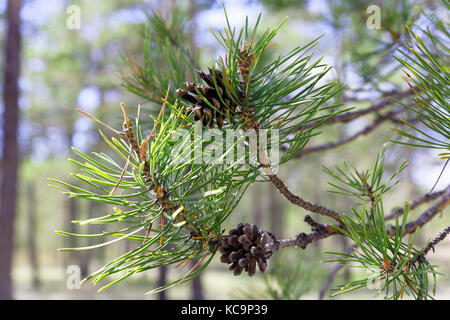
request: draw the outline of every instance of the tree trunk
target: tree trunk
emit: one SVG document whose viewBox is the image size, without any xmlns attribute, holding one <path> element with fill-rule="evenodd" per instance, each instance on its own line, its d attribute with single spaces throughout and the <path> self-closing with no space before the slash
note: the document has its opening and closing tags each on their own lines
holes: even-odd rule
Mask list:
<svg viewBox="0 0 450 320">
<path fill-rule="evenodd" d="M 37 217 L 36 192 L 35 185 L 32 183 L 27 183 L 27 204 L 28 202 L 27 211 L 27 240 L 29 263 L 30 263 L 32 279 L 32 290 L 38 290 L 40 286 L 39 271 L 39 263 L 37 255 L 37 239 L 36 234 L 37 224 L 36 215 Z"/>
<path fill-rule="evenodd" d="M 158 287 L 163 286 L 166 284 L 167 280 L 167 266 L 162 266 L 158 268 L 159 272 L 158 285 Z M 158 299 L 161 300 L 166 300 L 167 298 L 166 294 L 166 290 L 165 290 L 158 292 Z"/>
<path fill-rule="evenodd" d="M 192 280 L 192 300 L 203 300 L 204 298 L 203 289 L 202 285 L 201 276 L 199 275 Z M 194 259 L 196 260 L 192 260 L 191 263 L 192 267 L 194 267 L 198 262 L 198 260 Z"/>
<path fill-rule="evenodd" d="M 162 266 L 158 268 L 159 270 L 158 287 L 161 287 L 167 284 L 167 272 L 168 270 L 167 266 Z M 166 290 L 165 290 L 158 292 L 158 296 L 159 300 L 166 300 L 167 298 Z M 164 216 L 164 225 L 166 225 L 167 221 L 167 220 Z M 168 245 L 167 249 L 168 251 L 171 247 L 171 245 Z"/>
<path fill-rule="evenodd" d="M 0 299 L 12 299 L 12 281 L 11 274 L 13 250 L 13 236 L 14 218 L 16 210 L 18 157 L 18 143 L 17 136 L 19 116 L 19 111 L 18 102 L 19 94 L 18 81 L 20 69 L 20 11 L 23 0 L 9 0 L 6 14 L 7 30 L 5 49 L 4 75 L 3 90 L 4 107 L 3 120 L 3 151 L 0 203 Z"/>
</svg>

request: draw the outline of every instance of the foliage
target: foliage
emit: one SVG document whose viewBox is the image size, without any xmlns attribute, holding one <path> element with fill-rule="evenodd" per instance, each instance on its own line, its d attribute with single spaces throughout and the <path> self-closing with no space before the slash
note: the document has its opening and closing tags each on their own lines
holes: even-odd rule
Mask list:
<svg viewBox="0 0 450 320">
<path fill-rule="evenodd" d="M 222 224 L 232 212 L 247 188 L 261 174 L 258 163 L 242 164 L 239 158 L 229 163 L 222 161 L 225 156 L 240 146 L 245 139 L 246 135 L 241 135 L 236 142 L 226 148 L 220 157 L 204 159 L 204 140 L 208 132 L 193 122 L 187 111 L 187 106 L 176 101 L 172 104 L 168 98 L 172 89 L 168 87 L 163 106 L 158 117 L 153 117 L 154 125 L 152 132 L 145 134 L 138 114 L 133 129 L 122 105 L 124 116 L 124 131 L 111 130 L 127 139 L 108 138 L 102 133 L 103 138 L 116 154 L 117 160 L 104 153 L 89 155 L 74 149 L 86 162 L 71 160 L 83 173 L 73 174 L 86 188 L 55 180 L 70 197 L 77 197 L 114 205 L 114 212 L 103 217 L 76 222 L 82 224 L 115 224 L 115 230 L 97 234 L 74 234 L 58 231 L 62 235 L 92 238 L 115 237 L 98 245 L 79 248 L 65 248 L 60 250 L 78 250 L 91 249 L 110 244 L 120 240 L 130 240 L 138 243 L 137 247 L 117 258 L 87 277 L 84 281 L 94 278 L 94 284 L 113 274 L 120 273 L 120 277 L 104 286 L 101 290 L 119 282 L 137 273 L 164 265 L 186 265 L 190 259 L 200 259 L 199 263 L 177 280 L 153 291 L 158 291 L 189 280 L 196 276 L 208 265 L 217 249 L 217 243 L 220 239 Z M 216 38 L 227 50 L 226 59 L 220 58 L 216 67 L 226 75 L 227 89 L 241 107 L 240 111 L 251 108 L 260 128 L 272 129 L 276 126 L 280 131 L 280 143 L 287 145 L 286 151 L 281 157 L 280 163 L 284 163 L 303 148 L 320 124 L 338 112 L 328 112 L 330 106 L 325 103 L 340 90 L 334 82 L 323 84 L 319 83 L 329 69 L 318 61 L 310 62 L 311 55 L 305 55 L 318 40 L 296 48 L 278 58 L 266 66 L 259 66 L 258 61 L 281 26 L 257 36 L 258 19 L 254 28 L 250 29 L 247 23 L 238 33 L 230 24 L 224 33 L 214 34 Z M 166 74 L 156 74 L 155 63 L 169 52 L 164 52 L 155 58 L 145 51 L 146 67 L 135 69 L 137 76 L 146 70 L 145 78 L 170 77 Z M 245 80 L 239 63 L 243 51 L 253 60 Z M 228 128 L 247 130 L 248 120 L 244 113 L 236 113 L 238 120 L 235 124 L 228 124 Z M 208 149 L 222 148 L 219 142 L 207 140 Z M 178 63 L 186 63 L 187 59 L 175 62 L 167 69 L 177 71 Z M 154 38 L 157 43 L 164 43 L 173 52 L 166 39 Z M 127 88 L 143 93 L 147 89 L 135 86 Z M 319 122 L 310 128 L 303 130 L 304 125 L 312 121 Z M 159 82 L 155 96 L 166 82 Z M 168 113 L 163 110 L 166 105 L 171 109 Z M 118 196 L 114 194 L 116 190 L 123 190 Z M 120 165 L 119 161 L 125 161 L 125 165 Z M 196 148 L 201 151 L 197 157 Z M 160 228 L 155 228 L 159 220 Z"/>
<path fill-rule="evenodd" d="M 261 14 L 253 27 L 246 21 L 241 29 L 232 28 L 225 10 L 226 29 L 211 34 L 226 52 L 210 68 L 211 80 L 199 71 L 198 59 L 188 48 L 189 40 L 183 19 L 179 19 L 176 12 L 170 21 L 157 14 L 149 15 L 141 63 L 131 55 L 124 59 L 133 73 L 122 77 L 124 88 L 151 103 L 163 102 L 159 115 L 150 114 L 151 122 L 142 119 L 140 106 L 132 126 L 123 105 L 123 130 L 117 131 L 84 112 L 120 137 L 101 135 L 113 153 L 86 153 L 73 149 L 82 160 L 70 159 L 80 172 L 72 174 L 82 185 L 51 179 L 65 194 L 114 206 L 106 216 L 73 222 L 81 224 L 102 224 L 112 226 L 102 233 L 86 234 L 58 231 L 62 235 L 93 239 L 105 239 L 103 243 L 77 248 L 63 248 L 62 251 L 93 249 L 123 240 L 133 242 L 131 249 L 87 277 L 84 281 L 92 279 L 94 283 L 113 278 L 102 290 L 138 273 L 163 266 L 174 266 L 183 273 L 177 280 L 151 291 L 156 292 L 193 279 L 205 269 L 223 243 L 224 224 L 233 213 L 249 185 L 257 181 L 271 181 L 286 199 L 304 209 L 330 217 L 339 223 L 335 226 L 318 223 L 308 216 L 312 234 L 301 233 L 294 239 L 277 240 L 273 234 L 261 232 L 261 251 L 269 257 L 277 250 L 291 246 L 305 247 L 310 243 L 334 234 L 344 235 L 356 244 L 357 248 L 350 253 L 328 252 L 340 257 L 328 261 L 346 262 L 370 272 L 370 276 L 342 285 L 335 294 L 362 288 L 372 280 L 381 285 L 385 298 L 400 299 L 406 293 L 417 299 L 430 298 L 429 274 L 435 279 L 436 271 L 421 254 L 427 250 L 414 248 L 417 231 L 405 242 L 404 237 L 412 231 L 406 229 L 409 209 L 408 203 L 395 214 L 395 226 L 387 226 L 382 197 L 399 181 L 393 181 L 406 166 L 406 161 L 387 179 L 383 179 L 385 148 L 377 157 L 372 169 L 363 171 L 347 164 L 334 170 L 323 168 L 335 181 L 329 183 L 337 194 L 352 196 L 363 202 L 361 208 L 352 210 L 352 214 L 342 214 L 294 195 L 275 173 L 276 169 L 298 155 L 326 122 L 347 122 L 365 113 L 349 112 L 339 119 L 339 114 L 351 110 L 341 108 L 339 101 L 342 88 L 334 81 L 328 81 L 330 67 L 313 58 L 311 51 L 318 42 L 318 38 L 274 57 L 269 54 L 275 38 L 285 19 L 276 27 L 261 31 Z M 448 77 L 444 56 L 436 53 L 440 50 L 448 51 L 442 39 L 426 31 L 430 44 L 422 42 L 405 24 L 417 19 L 409 1 L 400 0 L 386 4 L 386 31 L 392 38 L 386 44 L 382 35 L 369 41 L 374 53 L 363 51 L 361 72 L 367 83 L 379 83 L 389 75 L 378 72 L 378 65 L 389 66 L 394 61 L 390 54 L 401 38 L 407 38 L 406 29 L 417 40 L 417 48 L 396 59 L 410 71 L 406 74 L 414 84 L 415 102 L 419 109 L 408 106 L 430 130 L 448 139 L 447 95 Z M 308 276 L 301 275 L 303 270 L 297 265 L 285 273 L 276 269 L 266 279 L 267 296 L 274 298 L 298 298 L 309 289 Z M 200 125 L 194 108 L 200 106 L 229 120 L 217 130 Z M 250 133 L 253 129 L 257 133 L 266 130 L 278 138 L 276 147 L 263 147 L 259 140 L 256 151 L 249 146 L 255 142 Z M 397 131 L 405 136 L 417 139 L 430 147 L 448 149 L 447 143 L 421 131 L 427 138 L 417 138 L 408 133 Z M 196 99 L 176 99 L 183 85 Z M 276 153 L 279 145 L 282 153 L 278 160 L 264 161 L 270 153 Z M 230 144 L 223 138 L 230 131 L 239 133 Z M 189 271 L 183 270 L 191 259 L 199 260 Z M 446 34 L 444 25 L 438 20 L 433 20 L 442 34 Z M 211 100 L 211 96 L 220 100 L 226 109 L 220 108 Z M 381 119 L 398 111 L 394 110 L 376 118 Z M 333 14 L 344 14 L 339 8 Z M 207 82 L 208 87 L 202 86 L 201 81 Z M 366 110 L 379 111 L 381 107 Z M 245 150 L 244 156 L 237 150 Z"/>
<path fill-rule="evenodd" d="M 433 267 L 424 259 L 419 259 L 422 250 L 418 250 L 413 247 L 417 232 L 409 236 L 408 242 L 403 241 L 409 208 L 405 203 L 402 220 L 396 215 L 394 234 L 389 233 L 384 220 L 384 211 L 382 200 L 377 196 L 374 206 L 369 209 L 363 208 L 358 212 L 353 209 L 353 216 L 343 215 L 345 229 L 338 229 L 345 235 L 356 243 L 358 247 L 349 254 L 336 252 L 325 252 L 341 256 L 335 259 L 326 260 L 323 262 L 342 262 L 348 266 L 361 268 L 370 275 L 348 283 L 335 290 L 335 295 L 370 286 L 379 285 L 378 293 L 385 292 L 385 298 L 397 300 L 403 298 L 404 292 L 416 299 L 426 299 L 430 297 L 428 275 L 431 274 L 435 283 L 436 273 Z M 431 291 L 434 295 L 435 285 Z"/>
<path fill-rule="evenodd" d="M 377 157 L 373 169 L 369 171 L 358 172 L 356 168 L 346 165 L 347 172 L 337 166 L 337 174 L 324 167 L 325 172 L 345 186 L 329 183 L 336 188 L 336 193 L 353 196 L 363 201 L 370 203 L 369 207 L 364 206 L 358 211 L 352 208 L 352 215 L 342 214 L 343 227 L 335 227 L 358 246 L 350 253 L 326 252 L 341 256 L 335 259 L 326 260 L 323 262 L 341 262 L 348 266 L 361 268 L 370 275 L 348 283 L 335 290 L 335 295 L 370 286 L 379 285 L 378 293 L 385 291 L 385 298 L 396 299 L 402 298 L 405 291 L 417 299 L 424 299 L 431 297 L 428 292 L 429 290 L 428 273 L 435 277 L 434 268 L 424 259 L 419 259 L 419 255 L 425 248 L 418 250 L 413 247 L 418 228 L 414 234 L 409 236 L 409 240 L 405 243 L 403 239 L 407 234 L 405 230 L 409 211 L 409 203 L 404 204 L 402 219 L 397 211 L 395 218 L 395 224 L 392 229 L 386 224 L 382 199 L 384 194 L 394 186 L 389 184 L 397 174 L 407 166 L 404 161 L 386 182 L 381 182 L 383 175 L 383 167 L 385 155 L 385 147 Z"/>
<path fill-rule="evenodd" d="M 217 63 L 219 69 L 223 74 L 234 75 L 230 77 L 229 88 L 231 94 L 238 104 L 243 102 L 242 109 L 251 111 L 258 121 L 258 128 L 263 129 L 275 129 L 279 131 L 279 145 L 287 145 L 285 153 L 280 157 L 280 164 L 284 163 L 292 158 L 302 150 L 311 137 L 316 134 L 316 129 L 328 119 L 345 110 L 331 111 L 340 105 L 330 105 L 328 101 L 343 89 L 338 87 L 336 82 L 321 83 L 321 80 L 331 68 L 321 63 L 321 59 L 311 62 L 312 54 L 307 54 L 318 41 L 318 38 L 305 45 L 297 47 L 279 56 L 267 65 L 260 66 L 259 61 L 267 49 L 271 47 L 270 43 L 285 21 L 272 30 L 265 31 L 261 37 L 256 38 L 261 16 L 260 14 L 252 31 L 249 27 L 247 20 L 244 27 L 239 33 L 228 23 L 228 32 L 213 33 L 217 40 L 227 52 L 225 61 L 220 57 Z M 238 57 L 242 55 L 243 48 L 253 61 L 250 66 L 248 79 L 244 82 L 236 81 L 239 77 L 240 64 Z M 245 117 L 234 126 L 241 128 L 245 126 Z M 315 126 L 307 128 L 306 123 L 317 121 Z M 242 92 L 244 96 L 241 102 L 239 98 Z"/>
<path fill-rule="evenodd" d="M 330 17 L 326 16 L 325 20 L 331 25 L 346 32 L 339 35 L 342 39 L 341 52 L 343 63 L 352 67 L 362 79 L 362 84 L 366 87 L 370 85 L 378 89 L 383 82 L 390 79 L 398 69 L 398 65 L 392 55 L 398 45 L 407 36 L 405 25 L 414 23 L 420 17 L 412 0 L 378 1 L 370 4 L 365 1 L 344 0 L 330 3 Z M 375 21 L 375 25 L 369 25 Z"/>
<path fill-rule="evenodd" d="M 384 146 L 380 154 L 378 154 L 372 170 L 360 171 L 353 165 L 344 162 L 344 168 L 336 167 L 336 173 L 325 167 L 323 167 L 324 172 L 329 175 L 340 183 L 340 185 L 330 182 L 327 183 L 335 189 L 329 191 L 339 194 L 353 196 L 357 198 L 365 203 L 370 202 L 374 202 L 376 198 L 381 196 L 390 190 L 394 185 L 398 183 L 398 180 L 391 184 L 390 184 L 393 180 L 407 165 L 405 160 L 386 182 L 382 182 L 386 148 Z"/>
<path fill-rule="evenodd" d="M 142 65 L 137 61 L 133 55 L 122 57 L 133 73 L 129 76 L 121 74 L 122 84 L 126 89 L 147 101 L 153 102 L 159 104 L 169 85 L 173 88 L 181 87 L 186 79 L 192 79 L 196 76 L 194 71 L 198 66 L 198 59 L 189 48 L 189 42 L 190 35 L 185 27 L 186 21 L 185 16 L 181 10 L 174 10 L 171 16 L 170 20 L 165 18 L 159 13 L 147 14 L 147 26 L 145 30 L 143 46 L 142 47 L 142 57 L 143 61 Z M 169 100 L 174 101 L 176 97 L 173 90 L 169 92 Z"/>
<path fill-rule="evenodd" d="M 419 116 L 419 122 L 424 125 L 426 129 L 420 129 L 417 125 L 404 121 L 415 132 L 414 134 L 400 130 L 395 130 L 398 134 L 410 138 L 413 142 L 398 142 L 414 146 L 446 150 L 439 155 L 443 158 L 449 158 L 450 140 L 450 106 L 449 101 L 450 91 L 450 77 L 448 65 L 449 59 L 449 39 L 448 25 L 431 14 L 429 18 L 433 24 L 435 30 L 427 29 L 421 37 L 408 26 L 408 30 L 415 42 L 405 42 L 408 52 L 399 49 L 396 58 L 405 68 L 404 72 L 406 76 L 405 80 L 414 90 L 416 97 L 412 99 L 413 104 L 400 103 Z M 445 8 L 449 9 L 450 5 L 444 1 Z"/>
</svg>

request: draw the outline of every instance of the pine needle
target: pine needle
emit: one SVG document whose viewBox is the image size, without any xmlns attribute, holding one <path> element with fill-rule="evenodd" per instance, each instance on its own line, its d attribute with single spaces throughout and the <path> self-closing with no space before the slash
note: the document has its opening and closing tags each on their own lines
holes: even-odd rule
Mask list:
<svg viewBox="0 0 450 320">
<path fill-rule="evenodd" d="M 80 113 L 94 120 L 106 128 L 112 131 L 118 135 L 123 135 L 123 133 L 118 131 L 115 129 L 106 124 L 95 117 L 84 111 L 78 108 L 75 109 L 75 110 Z"/>
</svg>

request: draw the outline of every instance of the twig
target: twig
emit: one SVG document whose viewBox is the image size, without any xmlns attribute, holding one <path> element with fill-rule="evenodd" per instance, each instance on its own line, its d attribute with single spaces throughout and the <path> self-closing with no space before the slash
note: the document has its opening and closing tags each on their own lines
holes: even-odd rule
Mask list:
<svg viewBox="0 0 450 320">
<path fill-rule="evenodd" d="M 304 221 L 310 225 L 313 232 L 309 234 L 301 233 L 294 238 L 278 240 L 271 232 L 265 231 L 273 240 L 266 245 L 268 250 L 272 253 L 282 248 L 293 247 L 299 247 L 304 249 L 310 244 L 319 240 L 324 239 L 334 234 L 341 234 L 337 229 L 330 225 L 325 224 L 321 224 L 315 221 L 308 215 L 306 215 Z"/>
<path fill-rule="evenodd" d="M 431 192 L 433 192 L 434 189 L 438 183 L 444 171 L 450 160 L 450 158 L 448 158 L 445 163 L 435 183 L 430 191 Z"/>
<path fill-rule="evenodd" d="M 450 201 L 450 185 L 446 189 L 430 194 L 425 195 L 415 200 L 411 204 L 410 209 L 413 209 L 422 204 L 428 202 L 437 198 L 446 192 L 447 192 L 447 199 L 444 197 L 437 203 L 422 214 L 418 219 L 411 223 L 408 223 L 405 229 L 406 233 L 414 233 L 418 225 L 422 226 L 432 218 L 432 217 L 443 209 Z M 322 300 L 326 292 L 327 291 L 336 275 L 343 267 L 342 263 L 337 263 L 335 267 L 330 274 L 320 291 L 319 295 L 319 299 Z M 394 218 L 398 214 L 400 215 L 404 213 L 404 208 L 394 208 L 389 215 L 385 217 L 385 220 L 389 220 Z M 434 240 L 429 244 L 430 248 L 443 239 L 450 231 L 450 227 L 447 227 L 436 239 L 441 239 L 432 244 Z M 357 246 L 357 244 L 353 244 L 346 252 L 346 254 L 350 254 Z M 395 232 L 395 227 L 391 227 L 388 233 L 393 235 Z M 442 234 L 446 232 L 445 236 Z"/>
<path fill-rule="evenodd" d="M 435 215 L 443 210 L 446 206 L 450 204 L 450 185 L 445 190 L 444 195 L 431 207 L 420 215 L 417 219 L 407 223 L 405 226 L 405 233 L 412 233 L 416 231 L 417 227 L 421 227 L 431 220 Z M 396 227 L 392 226 L 388 229 L 388 233 L 392 235 L 395 234 L 395 228 Z"/>
<path fill-rule="evenodd" d="M 303 233 L 298 234 L 297 237 L 293 238 L 285 239 L 275 240 L 267 244 L 266 245 L 268 249 L 272 252 L 276 251 L 283 248 L 294 247 L 299 247 L 305 249 L 308 245 L 312 243 L 328 237 L 333 234 L 337 234 L 337 232 L 332 233 L 326 228 L 322 229 L 309 234 Z"/>
<path fill-rule="evenodd" d="M 302 199 L 294 194 L 290 191 L 279 177 L 273 174 L 274 175 L 268 175 L 268 177 L 273 184 L 280 192 L 284 197 L 292 203 L 308 211 L 312 212 L 331 217 L 335 220 L 343 227 L 343 222 L 340 217 L 340 213 L 328 208 L 323 206 L 319 204 L 315 204 Z"/>
<path fill-rule="evenodd" d="M 94 116 L 78 108 L 75 108 L 76 111 L 84 115 L 97 122 L 106 128 L 112 131 L 116 134 L 119 135 L 123 135 L 124 133 L 117 130 L 111 127 L 98 119 Z"/>
<path fill-rule="evenodd" d="M 311 226 L 311 230 L 314 231 L 318 231 L 326 228 L 326 226 L 315 221 L 308 215 L 306 215 L 304 219 L 304 220 L 307 224 Z"/>
<path fill-rule="evenodd" d="M 422 204 L 429 202 L 436 199 L 444 193 L 446 189 L 443 189 L 443 190 L 432 193 L 425 194 L 425 195 L 411 202 L 410 209 L 411 211 Z M 392 209 L 389 215 L 385 216 L 385 220 L 389 220 L 394 219 L 396 215 L 397 215 L 401 216 L 404 212 L 404 208 L 402 207 L 398 207 L 393 209 Z"/>
<path fill-rule="evenodd" d="M 415 92 L 411 89 L 405 91 L 399 92 L 394 94 L 390 97 L 382 99 L 368 108 L 362 110 L 352 111 L 347 112 L 339 114 L 331 118 L 324 123 L 325 124 L 343 123 L 348 122 L 367 114 L 379 111 L 389 105 L 390 105 L 396 102 L 393 99 L 393 98 L 398 100 L 410 96 Z M 313 121 L 306 124 L 299 129 L 304 129 L 311 128 L 323 122 L 323 120 L 316 120 L 318 121 Z"/>
<path fill-rule="evenodd" d="M 323 151 L 329 149 L 335 148 L 342 145 L 346 144 L 354 140 L 360 136 L 367 134 L 375 129 L 385 121 L 389 120 L 393 120 L 393 116 L 403 111 L 404 110 L 394 110 L 396 111 L 391 111 L 385 114 L 378 117 L 369 125 L 352 135 L 339 140 L 330 142 L 315 146 L 306 147 L 299 153 L 294 158 L 299 158 L 309 153 Z"/>
<path fill-rule="evenodd" d="M 411 262 L 414 263 L 422 259 L 424 259 L 425 255 L 432 249 L 434 253 L 435 248 L 434 250 L 435 245 L 444 240 L 446 236 L 450 233 L 450 226 L 447 226 L 441 233 L 430 242 L 428 244 L 424 251 Z"/>
</svg>

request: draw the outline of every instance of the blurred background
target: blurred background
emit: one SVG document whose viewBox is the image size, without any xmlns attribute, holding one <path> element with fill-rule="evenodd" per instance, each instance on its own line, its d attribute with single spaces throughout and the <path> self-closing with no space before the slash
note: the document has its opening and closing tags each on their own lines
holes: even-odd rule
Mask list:
<svg viewBox="0 0 450 320">
<path fill-rule="evenodd" d="M 112 210 L 110 206 L 66 197 L 58 190 L 49 187 L 48 177 L 71 182 L 73 168 L 66 158 L 75 158 L 71 145 L 84 152 L 109 150 L 98 133 L 98 124 L 76 112 L 75 108 L 81 108 L 118 129 L 122 118 L 119 105 L 134 106 L 141 104 L 144 111 L 155 110 L 160 106 L 131 93 L 123 87 L 123 76 L 131 72 L 123 57 L 132 55 L 141 62 L 145 26 L 155 13 L 170 18 L 175 9 L 180 20 L 170 22 L 182 26 L 184 44 L 198 55 L 200 67 L 207 69 L 223 51 L 208 29 L 223 30 L 226 23 L 221 0 L 117 0 L 99 1 L 37 0 L 11 1 L 19 10 L 18 34 L 8 33 L 8 21 L 14 20 L 14 10 L 7 10 L 8 1 L 0 0 L 0 40 L 3 50 L 0 65 L 4 80 L 1 88 L 4 98 L 0 103 L 2 115 L 1 145 L 15 143 L 10 139 L 3 139 L 9 122 L 3 123 L 5 102 L 14 99 L 14 78 L 18 87 L 17 105 L 19 114 L 17 142 L 18 160 L 2 166 L 4 172 L 17 169 L 17 206 L 10 214 L 11 228 L 3 222 L 2 231 L 13 229 L 13 244 L 3 243 L 2 254 L 10 250 L 12 259 L 10 295 L 17 299 L 316 299 L 334 265 L 320 262 L 328 256 L 322 253 L 327 250 L 346 250 L 350 244 L 342 237 L 331 237 L 305 249 L 293 248 L 282 250 L 271 259 L 267 273 L 249 278 L 246 274 L 236 277 L 216 258 L 201 276 L 194 281 L 171 289 L 159 295 L 144 295 L 147 291 L 164 282 L 175 279 L 170 268 L 162 268 L 137 275 L 100 293 L 91 283 L 77 285 L 77 275 L 82 278 L 125 251 L 130 244 L 124 241 L 89 251 L 57 252 L 57 248 L 85 246 L 96 242 L 57 235 L 55 230 L 84 233 L 102 232 L 104 226 L 77 226 L 70 221 L 100 216 Z M 323 35 L 312 53 L 334 68 L 328 77 L 348 86 L 339 99 L 346 107 L 368 108 L 389 93 L 407 89 L 398 66 L 391 57 L 393 45 L 402 35 L 406 23 L 427 24 L 426 18 L 421 20 L 418 7 L 449 17 L 434 1 L 290 0 L 225 0 L 231 24 L 241 27 L 247 16 L 251 25 L 262 11 L 262 27 L 275 27 L 288 15 L 288 20 L 275 39 L 274 55 Z M 321 169 L 322 165 L 332 167 L 346 160 L 362 169 L 370 167 L 383 144 L 393 137 L 392 122 L 386 121 L 373 130 L 335 148 L 308 154 L 283 166 L 279 172 L 291 189 L 309 200 L 342 211 L 350 211 L 354 200 L 327 192 L 327 176 Z M 255 223 L 281 237 L 292 237 L 309 229 L 302 219 L 306 213 L 284 200 L 270 184 L 257 184 L 252 186 L 227 223 L 227 229 L 241 222 Z M 443 167 L 436 152 L 388 143 L 387 149 L 387 174 L 396 170 L 402 160 L 409 159 L 409 167 L 400 175 L 401 181 L 385 198 L 385 206 L 388 210 L 429 192 Z M 432 264 L 440 265 L 436 298 L 450 299 L 450 247 L 447 239 L 429 257 Z M 369 123 L 371 118 L 362 117 L 346 124 L 327 127 L 310 143 L 318 144 L 355 134 Z M 448 207 L 441 216 L 428 223 L 419 234 L 418 243 L 423 244 L 450 223 Z M 381 28 L 369 29 L 367 8 L 374 4 L 381 8 Z M 376 292 L 368 289 L 340 296 L 334 299 L 374 298 Z M 334 279 L 334 287 L 356 275 L 344 269 Z M 435 190 L 443 189 L 450 181 L 450 170 L 445 170 Z M 416 217 L 427 208 L 428 204 L 413 211 L 412 217 Z M 14 52 L 19 59 L 20 70 L 14 71 Z M 19 34 L 21 39 L 21 48 L 13 47 Z M 7 256 L 1 256 L 0 265 L 7 265 Z M 10 180 L 6 186 L 13 188 L 15 182 Z M 319 217 L 318 222 L 329 222 Z"/>
</svg>

